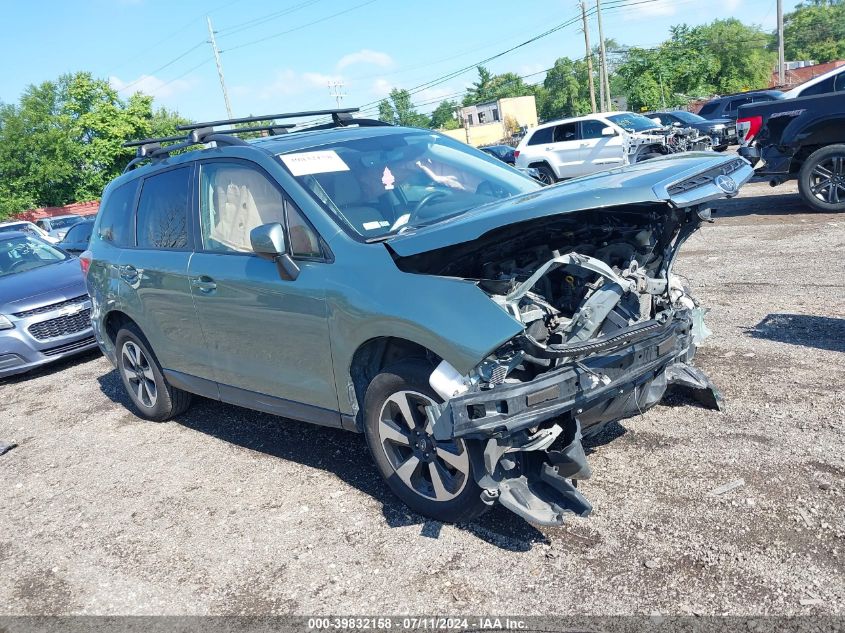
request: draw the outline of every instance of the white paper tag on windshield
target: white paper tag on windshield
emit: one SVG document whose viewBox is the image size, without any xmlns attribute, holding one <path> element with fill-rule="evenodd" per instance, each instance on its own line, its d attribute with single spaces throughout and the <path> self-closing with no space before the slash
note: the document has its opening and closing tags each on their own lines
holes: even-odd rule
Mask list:
<svg viewBox="0 0 845 633">
<path fill-rule="evenodd" d="M 318 151 L 286 154 L 280 154 L 279 157 L 288 168 L 293 176 L 297 176 L 344 171 L 349 171 L 349 168 L 339 155 L 333 150 Z"/>
</svg>

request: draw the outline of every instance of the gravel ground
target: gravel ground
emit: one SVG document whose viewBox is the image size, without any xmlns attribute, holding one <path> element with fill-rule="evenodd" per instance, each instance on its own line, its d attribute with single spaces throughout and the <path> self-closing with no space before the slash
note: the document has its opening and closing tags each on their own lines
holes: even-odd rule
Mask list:
<svg viewBox="0 0 845 633">
<path fill-rule="evenodd" d="M 708 323 L 715 334 L 701 351 L 698 363 L 724 391 L 728 410 L 715 414 L 676 396 L 645 414 L 611 427 L 592 446 L 590 460 L 595 475 L 580 488 L 596 507 L 589 519 L 573 518 L 562 528 L 534 528 L 499 507 L 469 526 L 442 525 L 409 513 L 378 478 L 361 436 L 288 421 L 200 399 L 178 422 L 147 424 L 128 411 L 119 378 L 106 360 L 94 354 L 0 383 L 0 440 L 16 440 L 20 446 L 0 458 L 0 614 L 371 614 L 375 613 L 666 614 L 845 614 L 845 314 L 845 216 L 808 213 L 791 187 L 754 183 L 738 199 L 718 203 L 717 221 L 690 239 L 678 265 L 703 303 L 711 308 Z M 741 486 L 715 496 L 711 491 L 741 478 Z"/>
</svg>

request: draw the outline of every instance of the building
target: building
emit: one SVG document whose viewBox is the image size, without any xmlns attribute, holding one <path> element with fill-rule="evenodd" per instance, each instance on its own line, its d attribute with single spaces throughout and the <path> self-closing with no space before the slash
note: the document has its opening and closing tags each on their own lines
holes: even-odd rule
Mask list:
<svg viewBox="0 0 845 633">
<path fill-rule="evenodd" d="M 779 86 L 779 76 L 777 68 L 772 74 L 769 84 L 770 88 L 774 88 L 786 91 L 827 72 L 845 66 L 845 60 L 838 60 L 816 65 L 813 61 L 805 62 L 786 62 L 785 77 L 785 83 Z"/>
<path fill-rule="evenodd" d="M 475 146 L 480 146 L 497 143 L 511 136 L 505 125 L 506 120 L 513 120 L 517 126 L 524 128 L 530 128 L 538 125 L 538 119 L 535 96 L 526 96 L 505 98 L 481 103 L 459 109 L 458 116 L 463 128 L 458 130 L 442 131 L 447 135 Z"/>
<path fill-rule="evenodd" d="M 16 214 L 15 219 L 33 222 L 43 218 L 71 214 L 83 216 L 95 215 L 99 208 L 99 201 L 94 201 L 74 203 L 59 207 L 47 207 L 30 210 Z"/>
</svg>

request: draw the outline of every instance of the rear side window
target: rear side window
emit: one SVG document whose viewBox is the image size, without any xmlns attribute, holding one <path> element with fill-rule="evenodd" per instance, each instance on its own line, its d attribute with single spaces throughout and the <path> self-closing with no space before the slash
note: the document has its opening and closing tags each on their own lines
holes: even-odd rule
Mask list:
<svg viewBox="0 0 845 633">
<path fill-rule="evenodd" d="M 831 93 L 835 91 L 835 81 L 838 76 L 832 76 L 820 82 L 801 91 L 799 96 L 802 97 Z M 839 83 L 845 83 L 844 81 Z"/>
<path fill-rule="evenodd" d="M 528 145 L 536 145 L 550 143 L 552 142 L 554 127 L 548 127 L 546 128 L 542 128 L 535 131 L 528 142 Z"/>
<path fill-rule="evenodd" d="M 570 123 L 568 124 L 563 124 L 559 125 L 554 128 L 554 142 L 563 142 L 577 140 L 577 123 Z"/>
<path fill-rule="evenodd" d="M 99 211 L 100 218 L 97 234 L 99 238 L 116 246 L 131 246 L 134 242 L 134 212 L 133 205 L 138 187 L 140 181 L 136 179 L 112 190 L 106 197 Z"/>
<path fill-rule="evenodd" d="M 187 233 L 188 207 L 190 184 L 191 168 L 186 167 L 172 170 L 148 177 L 144 180 L 139 200 L 137 215 L 137 247 L 142 248 L 165 249 L 186 249 L 188 244 Z"/>
<path fill-rule="evenodd" d="M 698 114 L 703 116 L 706 115 L 711 114 L 716 112 L 719 106 L 719 102 L 708 102 L 700 109 Z"/>
</svg>

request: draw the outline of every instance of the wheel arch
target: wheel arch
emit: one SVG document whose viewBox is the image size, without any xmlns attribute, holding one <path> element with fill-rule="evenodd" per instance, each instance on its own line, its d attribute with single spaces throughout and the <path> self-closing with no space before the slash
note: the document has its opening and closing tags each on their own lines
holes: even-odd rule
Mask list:
<svg viewBox="0 0 845 633">
<path fill-rule="evenodd" d="M 355 411 L 355 425 L 358 431 L 363 431 L 363 406 L 364 398 L 367 388 L 374 377 L 384 369 L 406 359 L 416 358 L 430 362 L 432 371 L 442 359 L 439 355 L 419 343 L 405 338 L 394 336 L 377 336 L 369 339 L 361 344 L 354 352 L 347 372 L 349 380 L 349 391 L 348 396 L 351 402 L 354 398 L 353 406 Z"/>
<path fill-rule="evenodd" d="M 131 324 L 140 330 L 140 328 L 135 320 L 134 320 L 127 314 L 120 310 L 116 309 L 108 312 L 103 319 L 104 332 L 113 346 L 115 346 L 117 334 L 124 325 Z"/>
</svg>

